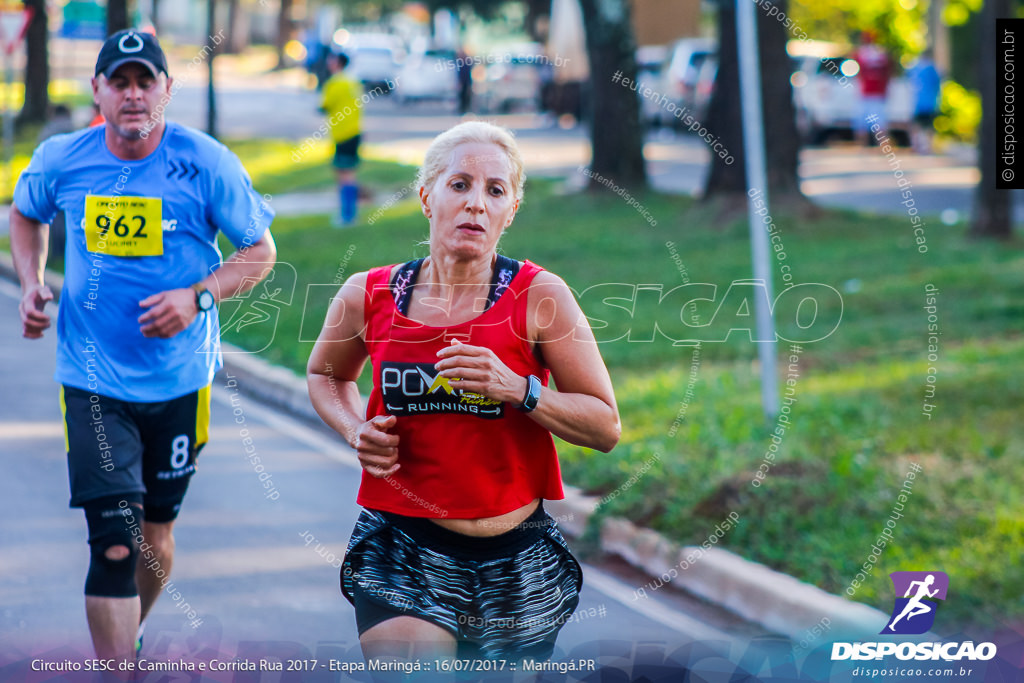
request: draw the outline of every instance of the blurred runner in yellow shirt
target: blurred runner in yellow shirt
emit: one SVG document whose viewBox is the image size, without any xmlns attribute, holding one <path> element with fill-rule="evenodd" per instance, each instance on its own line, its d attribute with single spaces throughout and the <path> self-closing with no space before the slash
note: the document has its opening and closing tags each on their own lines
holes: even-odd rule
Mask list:
<svg viewBox="0 0 1024 683">
<path fill-rule="evenodd" d="M 333 165 L 337 171 L 341 213 L 341 225 L 349 225 L 354 221 L 357 211 L 358 188 L 356 182 L 355 170 L 359 163 L 358 150 L 360 142 L 360 113 L 362 90 L 361 84 L 343 72 L 350 61 L 345 53 L 331 53 L 326 62 L 332 75 L 324 85 L 321 109 L 327 116 L 332 138 L 336 146 Z"/>
</svg>

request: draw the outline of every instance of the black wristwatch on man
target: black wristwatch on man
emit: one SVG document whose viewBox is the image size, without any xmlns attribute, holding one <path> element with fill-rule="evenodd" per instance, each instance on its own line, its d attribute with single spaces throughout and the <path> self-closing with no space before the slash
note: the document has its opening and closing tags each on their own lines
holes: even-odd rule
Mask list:
<svg viewBox="0 0 1024 683">
<path fill-rule="evenodd" d="M 200 283 L 194 283 L 191 287 L 195 292 L 195 299 L 198 312 L 205 312 L 211 310 L 215 303 L 213 294 Z"/>
</svg>

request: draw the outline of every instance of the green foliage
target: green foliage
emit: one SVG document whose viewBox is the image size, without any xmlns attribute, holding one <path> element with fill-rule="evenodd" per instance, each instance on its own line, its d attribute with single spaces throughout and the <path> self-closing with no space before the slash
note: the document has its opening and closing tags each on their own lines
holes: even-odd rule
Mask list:
<svg viewBox="0 0 1024 683">
<path fill-rule="evenodd" d="M 947 0 L 942 10 L 942 22 L 948 26 L 959 26 L 965 24 L 969 20 L 971 15 L 980 11 L 984 0 Z"/>
<path fill-rule="evenodd" d="M 401 12 L 407 3 L 402 0 L 377 0 L 373 2 L 362 0 L 336 0 L 336 4 L 343 6 L 346 21 L 350 23 L 363 21 L 374 22 L 389 14 Z M 490 19 L 501 14 L 506 5 L 515 4 L 511 3 L 494 2 L 490 0 L 425 0 L 422 4 L 429 12 L 428 17 L 440 9 L 448 9 L 458 12 L 459 10 L 470 11 L 485 19 Z"/>
<path fill-rule="evenodd" d="M 973 142 L 981 121 L 982 112 L 981 97 L 976 91 L 968 90 L 954 81 L 945 81 L 942 85 L 940 100 L 940 115 L 936 117 L 934 125 L 938 133 L 960 141 Z"/>
<path fill-rule="evenodd" d="M 858 43 L 862 32 L 869 31 L 875 35 L 878 43 L 888 49 L 896 58 L 919 54 L 927 45 L 927 2 L 923 0 L 835 0 L 825 3 L 808 0 L 791 0 L 790 13 L 795 22 L 812 38 L 854 45 Z"/>
</svg>

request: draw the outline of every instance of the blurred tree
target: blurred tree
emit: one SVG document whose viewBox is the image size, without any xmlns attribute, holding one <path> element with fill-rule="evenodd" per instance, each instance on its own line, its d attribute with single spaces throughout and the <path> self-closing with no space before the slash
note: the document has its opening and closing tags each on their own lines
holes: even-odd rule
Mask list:
<svg viewBox="0 0 1024 683">
<path fill-rule="evenodd" d="M 285 54 L 285 45 L 290 40 L 293 26 L 291 17 L 292 13 L 293 0 L 280 0 L 280 6 L 277 25 L 277 34 L 275 44 L 277 55 L 277 64 L 276 68 L 280 69 L 286 67 Z"/>
<path fill-rule="evenodd" d="M 155 33 L 159 36 L 161 34 L 160 25 L 160 0 L 151 0 L 151 6 L 152 12 L 151 21 L 152 21 Z"/>
<path fill-rule="evenodd" d="M 996 188 L 997 141 L 997 76 L 995 67 L 997 46 L 996 27 L 996 18 L 1014 17 L 1015 3 L 1011 0 L 985 0 L 978 25 L 978 43 L 982 48 L 978 66 L 978 76 L 981 92 L 982 114 L 978 144 L 978 160 L 980 179 L 975 191 L 974 212 L 969 232 L 972 237 L 985 238 L 1008 239 L 1012 232 L 1011 200 L 1013 192 Z"/>
<path fill-rule="evenodd" d="M 951 63 L 949 73 L 944 75 L 971 90 L 978 90 L 978 58 L 982 51 L 981 46 L 977 44 L 980 28 L 976 25 L 980 19 L 980 13 L 972 13 L 959 24 L 950 27 L 951 43 Z"/>
<path fill-rule="evenodd" d="M 644 188 L 647 182 L 643 151 L 643 133 L 638 96 L 632 88 L 622 86 L 622 78 L 636 84 L 637 70 L 635 55 L 636 50 L 628 0 L 580 0 L 583 13 L 588 58 L 590 66 L 592 171 L 614 182 L 621 187 Z M 589 184 L 592 189 L 598 189 L 593 182 Z"/>
<path fill-rule="evenodd" d="M 345 21 L 363 21 L 376 22 L 388 14 L 401 12 L 404 6 L 409 3 L 405 0 L 378 0 L 374 2 L 368 2 L 364 0 L 337 0 L 336 4 L 343 6 Z M 416 4 L 424 6 L 432 14 L 440 9 L 449 9 L 456 13 L 462 10 L 467 10 L 486 20 L 492 19 L 499 14 L 504 3 L 491 0 L 424 0 Z M 550 6 L 550 0 L 523 0 L 527 3 L 535 3 Z"/>
<path fill-rule="evenodd" d="M 48 21 L 46 9 L 46 0 L 25 0 L 25 7 L 33 9 L 33 15 L 26 33 L 26 63 L 24 76 L 25 96 L 23 107 L 16 119 L 17 124 L 32 122 L 43 122 L 47 119 L 49 107 L 48 90 L 49 80 L 48 47 Z"/>
<path fill-rule="evenodd" d="M 222 49 L 223 53 L 237 54 L 243 51 L 248 47 L 250 39 L 250 31 L 248 3 L 241 0 L 229 0 L 227 22 L 226 39 Z"/>
<path fill-rule="evenodd" d="M 209 50 L 207 61 L 207 134 L 217 139 L 217 116 L 214 60 L 217 54 L 218 46 L 221 41 L 213 42 L 216 35 L 216 0 L 207 0 L 207 33 L 206 46 Z"/>
<path fill-rule="evenodd" d="M 374 3 L 363 0 L 334 0 L 343 8 L 345 22 L 362 21 L 375 23 L 388 14 L 401 12 L 404 6 L 409 3 L 405 0 L 378 0 Z M 491 20 L 501 16 L 509 3 L 490 0 L 424 0 L 419 3 L 432 14 L 441 9 L 448 9 L 458 14 L 462 11 L 472 12 L 482 19 Z M 519 0 L 519 4 L 523 5 L 526 11 L 525 30 L 536 40 L 540 39 L 535 33 L 538 18 L 549 14 L 550 10 L 551 0 Z"/>
<path fill-rule="evenodd" d="M 426 0 L 424 3 L 432 13 L 439 9 L 445 8 L 455 11 L 462 9 L 467 9 L 473 12 L 483 19 L 492 19 L 499 11 L 502 3 L 491 0 Z"/>
<path fill-rule="evenodd" d="M 345 23 L 358 22 L 367 22 L 374 23 L 380 21 L 383 16 L 401 12 L 406 0 L 378 0 L 374 2 L 367 2 L 363 0 L 337 0 L 336 4 L 341 6 L 343 10 L 343 19 Z"/>
<path fill-rule="evenodd" d="M 791 65 L 785 46 L 788 38 L 784 24 L 759 7 L 757 17 L 759 54 L 758 61 L 761 71 L 763 121 L 765 126 L 765 154 L 769 196 L 773 203 L 804 204 L 797 174 L 799 143 L 790 81 Z M 718 22 L 719 66 L 706 120 L 702 123 L 735 160 L 729 164 L 718 154 L 712 152 L 712 163 L 705 187 L 705 198 L 746 194 L 745 160 L 739 78 L 735 0 L 717 0 Z M 778 0 L 774 3 L 784 13 L 787 8 L 786 0 Z"/>
<path fill-rule="evenodd" d="M 927 12 L 929 4 L 938 0 L 832 0 L 825 2 L 814 0 L 793 0 L 790 4 L 790 15 L 796 26 L 813 39 L 834 41 L 845 44 L 856 43 L 862 31 L 870 30 L 875 34 L 877 42 L 899 58 L 905 55 L 916 55 L 925 49 L 927 34 Z M 948 2 L 974 2 L 978 0 L 948 0 Z"/>
<path fill-rule="evenodd" d="M 106 27 L 106 33 L 108 36 L 130 26 L 128 0 L 108 0 L 107 4 Z"/>
<path fill-rule="evenodd" d="M 526 28 L 532 39 L 538 42 L 544 42 L 547 36 L 542 33 L 541 28 L 544 23 L 542 19 L 549 17 L 551 10 L 551 0 L 524 0 L 523 3 L 526 8 Z"/>
</svg>

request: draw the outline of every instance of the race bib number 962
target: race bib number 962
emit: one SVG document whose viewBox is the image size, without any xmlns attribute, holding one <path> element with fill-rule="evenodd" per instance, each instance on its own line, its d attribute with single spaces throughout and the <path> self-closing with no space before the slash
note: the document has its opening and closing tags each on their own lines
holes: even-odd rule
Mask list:
<svg viewBox="0 0 1024 683">
<path fill-rule="evenodd" d="M 92 252 L 109 255 L 126 257 L 163 255 L 162 233 L 162 202 L 160 198 L 130 196 L 119 196 L 111 197 L 87 195 L 85 202 L 85 229 L 87 249 Z"/>
</svg>

